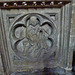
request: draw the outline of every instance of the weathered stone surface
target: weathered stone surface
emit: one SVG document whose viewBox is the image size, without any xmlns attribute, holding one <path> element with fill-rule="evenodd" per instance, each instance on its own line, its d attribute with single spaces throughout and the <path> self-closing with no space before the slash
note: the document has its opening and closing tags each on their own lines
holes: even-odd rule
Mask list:
<svg viewBox="0 0 75 75">
<path fill-rule="evenodd" d="M 71 51 L 68 53 L 71 53 L 70 57 L 69 55 L 70 60 L 72 59 L 71 63 L 70 61 L 69 63 L 70 64 L 73 62 L 72 66 L 73 64 L 73 70 L 75 71 L 74 67 L 74 63 L 75 63 L 73 59 L 74 55 L 73 57 L 73 53 L 75 50 L 75 0 L 73 0 L 72 9 L 72 14 L 71 25 L 70 38 L 70 46 L 69 47 Z"/>
<path fill-rule="evenodd" d="M 59 67 L 54 67 L 56 68 L 45 68 L 42 70 L 38 70 L 25 72 L 18 72 L 11 74 L 14 75 L 65 75 L 66 73 L 67 72 L 63 69 Z"/>
<path fill-rule="evenodd" d="M 39 69 L 39 68 L 42 69 L 46 66 L 47 67 L 53 67 L 59 65 L 61 67 L 65 67 L 70 65 L 67 65 L 67 57 L 68 51 L 69 45 L 68 47 L 69 37 L 69 20 L 70 22 L 69 15 L 69 5 L 64 8 L 63 9 L 62 20 L 62 24 L 61 26 L 60 19 L 60 12 L 62 12 L 58 9 L 45 9 L 44 11 L 39 8 L 39 10 L 33 9 L 28 9 L 26 10 L 22 9 L 17 10 L 13 9 L 7 10 L 2 10 L 2 14 L 3 22 L 4 26 L 3 27 L 1 27 L 5 29 L 4 37 L 6 34 L 6 38 L 3 38 L 5 43 L 4 42 L 5 46 L 6 46 L 4 51 L 6 55 L 3 56 L 8 56 L 4 58 L 9 59 L 5 62 L 7 62 L 7 64 L 6 66 L 8 71 L 10 68 L 13 72 L 16 71 L 21 71 Z M 58 72 L 57 70 L 59 70 L 59 73 L 62 72 L 60 73 L 65 72 L 59 68 L 55 69 L 49 71 L 53 71 Z M 74 31 L 72 28 L 71 34 L 72 35 L 74 35 Z M 73 29 L 74 27 L 74 22 L 71 24 L 73 24 L 72 27 Z M 24 73 L 17 73 L 17 75 L 22 74 Z M 49 38 L 50 32 L 52 36 L 50 37 Z M 29 12 L 30 12 L 33 14 L 29 14 L 28 13 Z M 33 13 L 37 13 L 38 14 L 34 14 Z M 4 33 L 4 30 L 2 29 L 3 31 Z M 8 65 L 10 66 L 7 67 L 7 66 Z M 6 42 L 7 39 L 7 44 Z M 29 47 L 30 49 L 27 48 Z M 25 14 L 27 13 L 27 15 Z M 64 20 L 65 18 L 65 22 Z M 53 32 L 53 36 L 52 34 Z M 7 48 L 8 46 L 8 50 Z M 51 49 L 52 47 L 52 51 Z M 11 62 L 11 66 L 10 64 Z M 27 17 L 29 18 L 26 18 Z M 49 18 L 50 17 L 52 18 Z M 43 26 L 45 27 L 42 27 Z"/>
<path fill-rule="evenodd" d="M 4 75 L 3 68 L 1 56 L 0 57 L 0 75 Z"/>
<path fill-rule="evenodd" d="M 72 9 L 72 13 L 71 26 L 71 33 L 69 33 L 73 36 L 75 36 L 75 0 L 73 0 Z"/>
</svg>

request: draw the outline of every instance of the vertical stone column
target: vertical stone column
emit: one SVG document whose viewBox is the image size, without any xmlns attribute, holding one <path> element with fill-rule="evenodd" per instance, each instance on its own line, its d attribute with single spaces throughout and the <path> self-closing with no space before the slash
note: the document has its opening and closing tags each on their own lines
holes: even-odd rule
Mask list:
<svg viewBox="0 0 75 75">
<path fill-rule="evenodd" d="M 67 71 L 70 71 L 68 70 L 72 71 L 71 70 L 70 67 L 71 69 L 71 64 L 69 63 L 73 60 L 69 58 L 71 57 L 70 56 L 71 54 L 72 56 L 71 51 L 69 48 L 70 35 L 70 31 L 71 25 L 70 27 L 71 23 L 71 9 L 72 11 L 71 3 L 68 4 L 64 6 L 63 5 L 62 12 L 62 32 L 61 37 L 62 35 L 61 40 L 61 49 L 62 53 L 61 51 L 62 55 L 62 61 L 63 59 L 62 63 L 62 67 Z"/>
<path fill-rule="evenodd" d="M 69 54 L 70 52 L 68 59 L 69 57 L 69 62 L 68 60 L 69 64 L 69 68 L 73 68 L 73 64 L 72 66 L 73 60 L 73 53 L 75 50 L 75 0 L 73 0 L 72 7 L 72 12 L 71 25 L 70 38 L 70 39 L 69 52 L 70 50 Z"/>
</svg>

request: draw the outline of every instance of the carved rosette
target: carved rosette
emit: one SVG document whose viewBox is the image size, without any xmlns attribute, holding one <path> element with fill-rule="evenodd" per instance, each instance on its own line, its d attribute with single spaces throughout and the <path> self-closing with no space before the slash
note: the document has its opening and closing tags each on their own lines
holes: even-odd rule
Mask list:
<svg viewBox="0 0 75 75">
<path fill-rule="evenodd" d="M 10 37 L 11 46 L 13 50 L 16 54 L 16 55 L 25 60 L 32 61 L 38 61 L 47 59 L 56 51 L 57 37 L 57 33 L 56 28 L 54 23 L 49 16 L 45 15 L 46 14 L 32 13 L 27 13 L 29 14 L 24 14 L 15 19 L 15 21 L 11 24 L 10 29 L 9 37 Z"/>
</svg>

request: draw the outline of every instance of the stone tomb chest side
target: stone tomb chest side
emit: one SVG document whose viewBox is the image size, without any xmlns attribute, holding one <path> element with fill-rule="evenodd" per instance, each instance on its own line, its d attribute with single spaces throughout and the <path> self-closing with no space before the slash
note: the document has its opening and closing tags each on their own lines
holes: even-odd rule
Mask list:
<svg viewBox="0 0 75 75">
<path fill-rule="evenodd" d="M 71 66 L 71 64 L 67 62 L 69 62 L 68 57 L 69 44 L 70 22 L 70 17 L 71 11 L 70 13 L 71 7 L 71 2 L 70 0 L 66 0 L 64 3 L 64 0 L 62 2 L 58 1 L 60 0 L 52 2 L 51 0 L 49 1 L 30 1 L 22 2 L 24 1 L 19 1 L 13 2 L 15 1 L 9 2 L 0 2 L 0 23 L 1 31 L 0 29 L 1 35 L 1 51 L 2 59 L 3 63 L 4 71 L 7 75 L 17 72 L 24 71 L 28 71 L 41 70 L 45 67 L 51 68 L 58 67 L 58 66 L 63 68 L 64 69 L 68 66 L 69 68 L 68 64 L 70 64 L 70 68 Z"/>
</svg>

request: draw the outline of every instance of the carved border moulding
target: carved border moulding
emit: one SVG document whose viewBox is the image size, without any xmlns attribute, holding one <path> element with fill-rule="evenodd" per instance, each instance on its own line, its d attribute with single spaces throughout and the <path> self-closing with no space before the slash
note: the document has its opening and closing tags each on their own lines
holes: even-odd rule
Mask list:
<svg viewBox="0 0 75 75">
<path fill-rule="evenodd" d="M 71 2 L 71 0 L 55 0 L 43 1 L 45 0 L 41 1 L 39 1 L 35 0 L 37 1 L 10 1 L 0 2 L 0 8 L 4 9 L 8 9 L 9 7 L 9 9 L 14 8 L 22 8 L 20 9 L 25 8 L 60 8 L 65 5 Z"/>
</svg>

